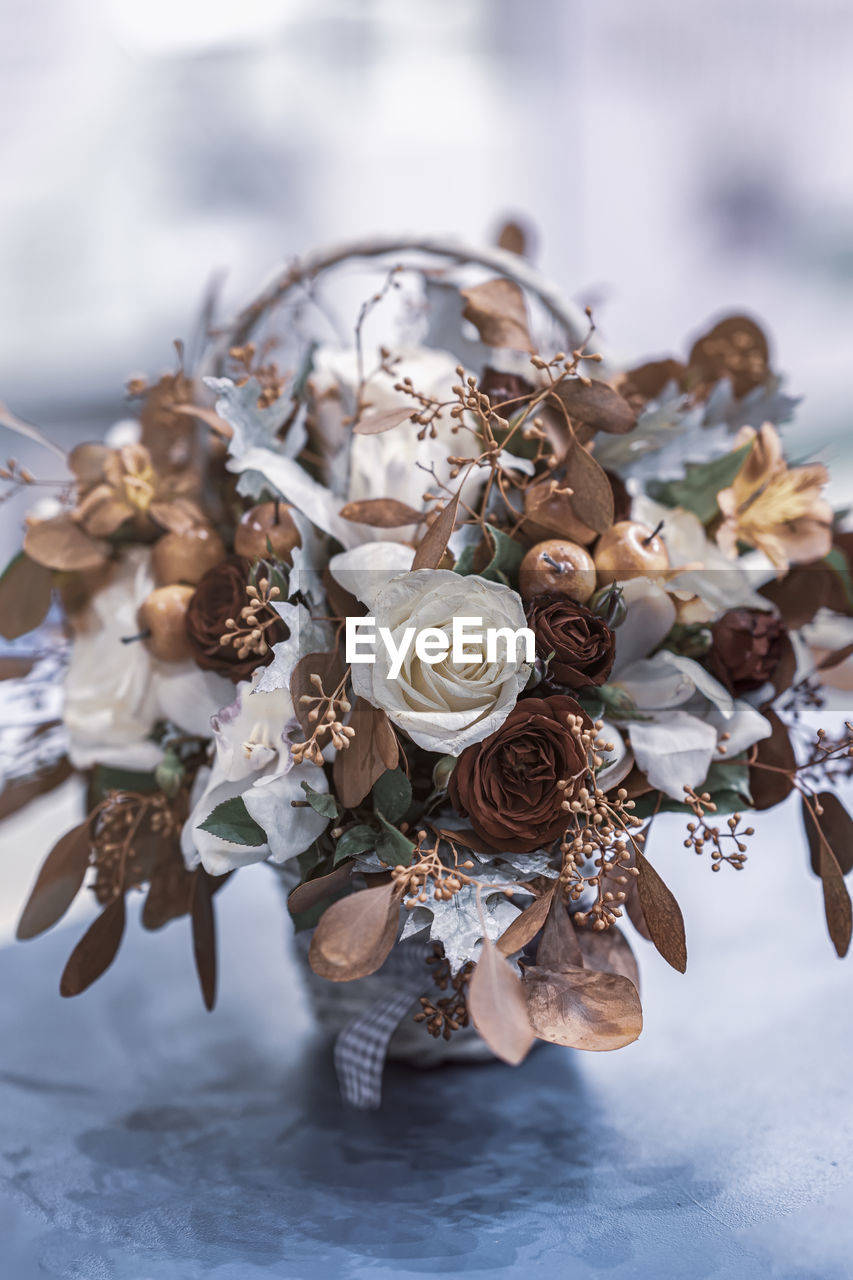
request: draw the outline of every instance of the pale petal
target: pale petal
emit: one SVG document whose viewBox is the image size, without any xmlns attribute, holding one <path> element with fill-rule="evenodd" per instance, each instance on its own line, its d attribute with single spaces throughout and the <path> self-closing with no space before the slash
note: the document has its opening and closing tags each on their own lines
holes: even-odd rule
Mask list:
<svg viewBox="0 0 853 1280">
<path fill-rule="evenodd" d="M 695 689 L 716 706 L 724 717 L 732 715 L 734 705 L 733 698 L 721 683 L 708 673 L 706 669 L 693 659 L 667 651 L 662 651 L 658 656 L 662 662 L 676 668 L 687 679 L 694 685 Z"/>
<path fill-rule="evenodd" d="M 742 699 L 734 701 L 732 715 L 726 719 L 716 708 L 709 708 L 706 718 L 708 724 L 715 728 L 718 735 L 727 734 L 725 758 L 733 758 L 745 751 L 755 743 L 770 736 L 772 732 L 772 725 L 759 711 L 748 702 Z"/>
<path fill-rule="evenodd" d="M 362 544 L 332 557 L 329 563 L 330 572 L 339 584 L 372 610 L 377 596 L 388 584 L 390 578 L 410 570 L 414 556 L 414 549 L 397 542 L 374 541 Z"/>
<path fill-rule="evenodd" d="M 328 793 L 328 781 L 323 770 L 311 765 L 297 765 L 285 774 L 269 775 L 258 779 L 244 794 L 244 802 L 250 815 L 267 833 L 271 861 L 280 864 L 303 852 L 327 827 L 329 820 L 304 803 L 306 796 L 300 784 L 305 780 L 316 792 Z M 299 807 L 294 807 L 293 801 L 300 802 Z"/>
<path fill-rule="evenodd" d="M 684 786 L 698 787 L 705 780 L 717 743 L 717 733 L 714 727 L 683 711 L 672 711 L 661 715 L 653 722 L 632 721 L 629 725 L 630 740 L 637 764 L 652 786 L 674 799 L 684 801 Z"/>
<path fill-rule="evenodd" d="M 616 649 L 613 679 L 620 679 L 620 673 L 637 660 L 644 658 L 663 641 L 676 619 L 676 609 L 665 589 L 645 578 L 633 578 L 623 583 L 623 598 L 628 610 L 626 620 L 616 631 Z"/>
</svg>

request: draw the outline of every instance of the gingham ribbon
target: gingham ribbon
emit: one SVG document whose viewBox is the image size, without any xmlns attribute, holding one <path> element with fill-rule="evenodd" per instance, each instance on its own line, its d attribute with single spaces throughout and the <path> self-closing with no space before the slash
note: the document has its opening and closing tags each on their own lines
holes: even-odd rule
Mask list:
<svg viewBox="0 0 853 1280">
<path fill-rule="evenodd" d="M 377 1109 L 381 1102 L 382 1079 L 389 1042 L 406 1013 L 421 994 L 431 986 L 431 978 L 424 962 L 431 949 L 421 944 L 397 946 L 383 967 L 383 976 L 393 976 L 398 989 L 394 996 L 382 998 L 344 1026 L 335 1040 L 334 1060 L 341 1093 L 345 1101 L 356 1108 L 367 1110 Z"/>
</svg>

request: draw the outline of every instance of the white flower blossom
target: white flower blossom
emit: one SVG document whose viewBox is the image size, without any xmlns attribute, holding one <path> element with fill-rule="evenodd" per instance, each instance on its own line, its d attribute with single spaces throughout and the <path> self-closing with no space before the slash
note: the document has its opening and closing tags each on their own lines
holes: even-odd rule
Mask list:
<svg viewBox="0 0 853 1280">
<path fill-rule="evenodd" d="M 236 699 L 214 719 L 215 758 L 212 767 L 199 772 L 192 799 L 192 812 L 182 831 L 181 845 L 186 865 L 191 868 L 200 862 L 210 874 L 220 875 L 235 868 L 266 859 L 280 864 L 304 851 L 322 832 L 329 821 L 306 804 L 302 781 L 308 782 L 316 792 L 328 792 L 328 783 L 324 771 L 312 765 L 294 765 L 287 735 L 297 724 L 288 688 L 258 693 L 248 681 L 238 684 Z M 267 842 L 257 846 L 228 841 L 201 828 L 218 804 L 240 796 L 250 816 L 263 828 Z"/>
<path fill-rule="evenodd" d="M 395 725 L 406 731 L 417 745 L 442 754 L 459 755 L 468 745 L 483 739 L 500 727 L 512 709 L 529 676 L 531 667 L 501 645 L 497 647 L 498 660 L 490 663 L 475 644 L 470 645 L 474 656 L 462 664 L 453 663 L 451 651 L 433 665 L 423 662 L 411 647 L 397 679 L 390 679 L 391 659 L 385 646 L 377 645 L 374 665 L 353 664 L 352 682 L 354 693 L 384 710 Z M 461 576 L 449 570 L 421 570 L 399 573 L 389 578 L 385 571 L 371 570 L 362 548 L 333 557 L 329 567 L 338 581 L 350 590 L 356 589 L 373 614 L 377 630 L 386 626 L 397 642 L 406 628 L 435 628 L 451 638 L 454 616 L 481 618 L 482 629 L 510 627 L 514 632 L 527 626 L 522 601 L 515 591 L 475 575 Z M 377 563 L 382 563 L 385 553 L 380 551 Z"/>
<path fill-rule="evenodd" d="M 626 691 L 638 713 L 626 720 L 634 759 L 651 784 L 676 800 L 684 800 L 684 786 L 696 787 L 702 784 L 725 736 L 725 758 L 732 758 L 771 733 L 771 725 L 748 701 L 735 698 L 696 661 L 666 650 L 652 653 L 663 641 L 675 621 L 676 609 L 669 595 L 661 587 L 642 577 L 626 581 L 623 590 L 628 616 L 616 632 L 616 656 L 610 683 Z"/>
<path fill-rule="evenodd" d="M 156 585 L 150 567 L 150 549 L 138 546 L 125 552 L 108 581 L 73 619 L 74 634 L 70 664 L 65 678 L 63 719 L 69 735 L 69 756 L 73 765 L 83 770 L 98 763 L 137 770 L 154 769 L 162 756 L 162 750 L 149 736 L 158 720 L 168 720 L 189 733 L 209 737 L 211 716 L 234 695 L 232 682 L 200 668 L 191 660 L 171 663 L 156 661 L 142 642 L 123 643 L 123 639 L 138 632 L 137 609 Z"/>
</svg>

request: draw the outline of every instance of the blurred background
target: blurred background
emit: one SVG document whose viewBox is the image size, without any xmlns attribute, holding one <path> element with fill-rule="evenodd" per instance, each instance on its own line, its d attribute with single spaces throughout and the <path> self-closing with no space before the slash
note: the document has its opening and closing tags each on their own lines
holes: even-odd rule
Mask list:
<svg viewBox="0 0 853 1280">
<path fill-rule="evenodd" d="M 844 0 L 597 0 L 146 0 L 0 0 L 0 167 L 0 400 L 44 425 L 84 436 L 121 413 L 123 380 L 137 369 L 155 373 L 171 361 L 171 339 L 187 332 L 211 271 L 226 269 L 226 304 L 238 306 L 277 261 L 328 241 L 373 231 L 447 232 L 488 240 L 505 214 L 524 213 L 538 229 L 538 264 L 578 301 L 592 303 L 609 349 L 631 356 L 682 349 L 686 336 L 721 308 L 741 307 L 767 319 L 792 390 L 806 394 L 809 432 L 828 440 L 846 426 L 846 382 L 853 336 L 853 77 L 853 7 Z"/>
</svg>

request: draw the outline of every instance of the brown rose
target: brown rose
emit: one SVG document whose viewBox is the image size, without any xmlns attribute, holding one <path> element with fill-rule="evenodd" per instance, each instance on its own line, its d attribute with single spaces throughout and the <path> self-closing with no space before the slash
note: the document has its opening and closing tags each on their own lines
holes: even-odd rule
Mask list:
<svg viewBox="0 0 853 1280">
<path fill-rule="evenodd" d="M 250 602 L 246 591 L 251 568 L 249 560 L 232 555 L 205 573 L 201 578 L 187 608 L 186 629 L 195 660 L 200 667 L 226 675 L 236 682 L 248 678 L 257 667 L 267 665 L 273 658 L 271 646 L 287 637 L 288 632 L 285 624 L 279 621 L 265 631 L 265 652 L 254 650 L 241 658 L 239 651 L 240 646 L 233 643 L 221 644 L 221 637 L 230 630 L 225 626 L 228 619 L 240 620 L 241 611 Z"/>
<path fill-rule="evenodd" d="M 448 795 L 457 812 L 468 819 L 475 833 L 491 846 L 503 852 L 527 852 L 551 846 L 566 830 L 567 818 L 560 805 L 578 791 L 588 762 L 568 723 L 568 716 L 581 716 L 584 729 L 592 729 L 592 722 L 573 699 L 559 694 L 545 698 L 530 697 L 519 701 L 502 726 L 488 738 L 467 748 L 460 756 L 449 782 Z M 573 780 L 567 790 L 558 791 L 556 783 L 562 780 Z"/>
<path fill-rule="evenodd" d="M 729 610 L 711 626 L 712 644 L 709 656 L 711 669 L 714 675 L 736 696 L 756 689 L 773 678 L 783 653 L 786 637 L 786 629 L 780 618 L 767 612 L 745 608 Z"/>
<path fill-rule="evenodd" d="M 609 676 L 614 660 L 614 638 L 611 630 L 604 621 L 589 609 L 562 596 L 545 593 L 535 597 L 529 602 L 526 612 L 528 624 L 535 634 L 537 656 L 544 659 L 553 654 L 547 673 L 548 681 L 574 689 L 603 684 Z"/>
</svg>

